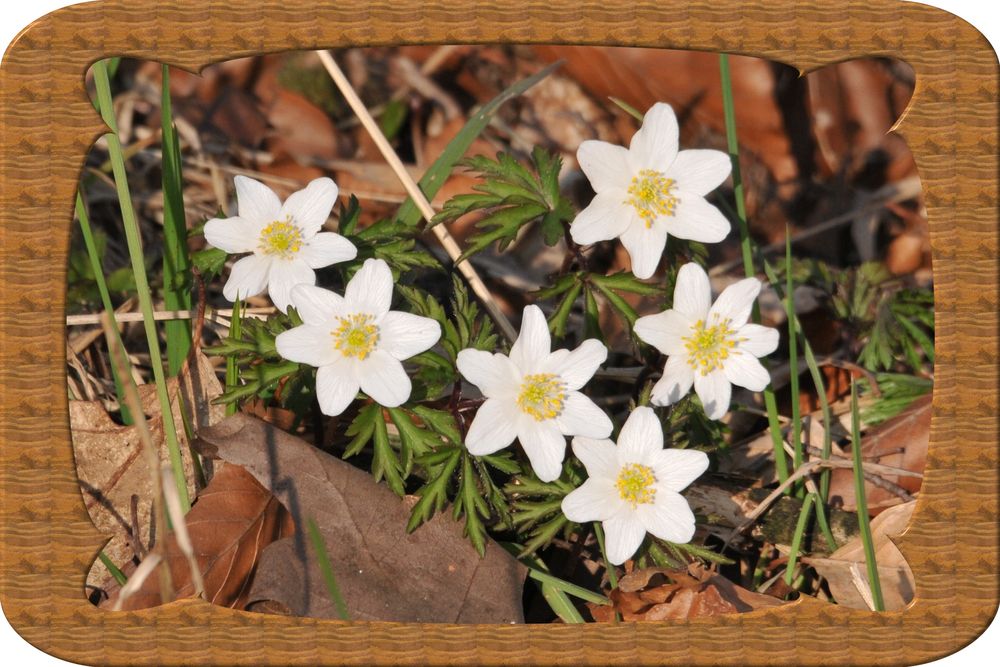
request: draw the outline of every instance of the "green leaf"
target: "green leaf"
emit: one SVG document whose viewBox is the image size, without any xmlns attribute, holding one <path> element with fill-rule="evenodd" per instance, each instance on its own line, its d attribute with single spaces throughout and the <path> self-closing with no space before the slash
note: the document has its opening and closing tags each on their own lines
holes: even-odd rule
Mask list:
<svg viewBox="0 0 1000 667">
<path fill-rule="evenodd" d="M 564 295 L 549 321 L 549 327 L 555 337 L 561 338 L 565 335 L 568 318 L 572 310 L 574 304 L 581 291 L 583 286 L 581 282 L 576 282 Z"/>
<path fill-rule="evenodd" d="M 191 257 L 192 265 L 198 269 L 206 281 L 222 273 L 227 257 L 227 253 L 219 248 L 209 247 L 194 253 Z"/>
<path fill-rule="evenodd" d="M 386 139 L 391 141 L 398 133 L 407 117 L 408 110 L 406 105 L 402 100 L 394 99 L 387 104 L 379 118 L 379 127 Z"/>
<path fill-rule="evenodd" d="M 434 218 L 434 224 L 453 221 L 466 214 L 478 211 L 483 215 L 475 225 L 479 232 L 471 236 L 458 262 L 496 243 L 500 251 L 513 241 L 524 226 L 537 222 L 543 225 L 546 242 L 555 243 L 561 238 L 563 227 L 573 216 L 572 206 L 558 193 L 558 176 L 562 159 L 537 147 L 532 154 L 532 172 L 507 153 L 498 153 L 495 160 L 480 155 L 463 161 L 464 165 L 485 179 L 473 187 L 475 193 L 459 195 L 449 200 Z"/>
<path fill-rule="evenodd" d="M 452 139 L 438 158 L 425 173 L 418 184 L 428 200 L 432 200 L 443 185 L 453 168 L 488 124 L 501 105 L 524 92 L 546 77 L 563 63 L 559 61 L 544 68 L 535 74 L 520 81 L 509 87 L 471 116 L 460 132 Z M 408 198 L 399 209 L 395 219 L 406 226 L 417 226 L 422 216 L 412 200 Z"/>
</svg>

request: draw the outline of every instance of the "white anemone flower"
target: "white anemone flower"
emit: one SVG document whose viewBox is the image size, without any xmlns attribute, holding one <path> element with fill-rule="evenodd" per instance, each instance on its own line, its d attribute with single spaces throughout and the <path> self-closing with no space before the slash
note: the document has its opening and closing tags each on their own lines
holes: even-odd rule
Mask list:
<svg viewBox="0 0 1000 667">
<path fill-rule="evenodd" d="M 673 296 L 673 308 L 657 314 L 639 318 L 633 327 L 637 336 L 668 356 L 663 375 L 653 388 L 651 401 L 657 405 L 670 405 L 686 395 L 693 386 L 709 418 L 720 419 L 729 408 L 733 384 L 755 391 L 762 391 L 770 382 L 769 373 L 757 359 L 777 349 L 779 335 L 777 330 L 748 322 L 753 304 L 761 290 L 761 282 L 754 278 L 746 278 L 727 287 L 713 304 L 709 279 L 704 270 L 695 263 L 687 263 L 679 270 Z"/>
<path fill-rule="evenodd" d="M 619 565 L 632 556 L 640 546 L 647 532 L 658 538 L 679 544 L 690 542 L 695 530 L 695 519 L 687 501 L 680 492 L 707 470 L 709 461 L 706 454 L 695 450 L 663 449 L 663 433 L 661 424 L 651 407 L 637 407 L 629 416 L 620 432 L 617 445 L 613 441 L 578 437 L 573 440 L 573 452 L 586 468 L 589 479 L 563 499 L 561 506 L 566 518 L 576 522 L 601 521 L 605 534 L 606 555 L 612 564 Z"/>
<path fill-rule="evenodd" d="M 329 178 L 319 178 L 310 182 L 306 188 L 291 194 L 283 204 L 268 186 L 244 176 L 235 176 L 238 215 L 234 217 L 208 220 L 203 232 L 209 244 L 230 254 L 254 253 L 237 261 L 223 290 L 224 297 L 230 301 L 257 295 L 267 290 L 275 306 L 282 312 L 286 312 L 292 288 L 298 284 L 315 285 L 315 269 L 356 258 L 357 249 L 349 240 L 334 232 L 318 232 L 329 215 L 338 195 L 338 186 Z"/>
<path fill-rule="evenodd" d="M 589 206 L 579 213 L 570 228 L 572 239 L 581 246 L 618 238 L 630 255 L 633 274 L 642 279 L 652 276 L 662 256 L 668 235 L 705 243 L 719 242 L 729 234 L 730 224 L 718 209 L 705 200 L 705 196 L 723 182 L 731 172 L 731 158 L 724 152 L 706 149 L 679 150 L 677 121 L 673 109 L 668 104 L 656 103 L 645 115 L 641 128 L 633 137 L 628 148 L 597 140 L 585 140 L 578 149 L 577 159 L 596 194 Z"/>
<path fill-rule="evenodd" d="M 435 320 L 404 312 L 389 310 L 393 288 L 393 278 L 388 265 L 381 259 L 368 259 L 347 285 L 343 297 L 331 291 L 311 285 L 299 284 L 292 289 L 291 301 L 305 324 L 277 335 L 275 348 L 284 359 L 317 367 L 316 392 L 321 411 L 333 417 L 342 413 L 360 390 L 385 407 L 397 407 L 409 399 L 412 383 L 400 362 L 432 347 L 441 338 L 440 326 Z"/>
<path fill-rule="evenodd" d="M 597 339 L 584 340 L 575 350 L 561 349 L 552 352 L 548 325 L 542 312 L 537 306 L 529 305 L 524 309 L 520 333 L 508 355 L 471 349 L 462 350 L 457 357 L 457 367 L 465 379 L 478 387 L 486 399 L 478 410 L 466 436 L 466 446 L 473 455 L 487 455 L 509 446 L 515 438 L 519 440 L 538 478 L 547 482 L 560 477 L 566 446 L 565 436 L 580 435 L 598 438 L 610 436 L 613 426 L 608 416 L 587 397 L 579 391 L 607 358 L 607 348 Z"/>
</svg>

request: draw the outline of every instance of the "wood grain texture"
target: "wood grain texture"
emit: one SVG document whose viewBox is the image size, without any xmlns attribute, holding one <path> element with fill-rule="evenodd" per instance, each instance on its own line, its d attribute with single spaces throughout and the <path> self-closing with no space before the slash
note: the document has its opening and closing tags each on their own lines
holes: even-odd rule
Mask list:
<svg viewBox="0 0 1000 667">
<path fill-rule="evenodd" d="M 152 2 L 131 0 L 91 3 L 62 9 L 37 21 L 13 43 L 0 71 L 0 464 L 0 591 L 8 620 L 28 641 L 57 656 L 76 662 L 110 664 L 538 663 L 589 664 L 892 664 L 924 662 L 957 650 L 980 633 L 996 610 L 998 592 L 998 372 L 997 59 L 984 38 L 966 23 L 944 11 L 905 2 L 824 0 L 806 8 L 790 0 L 607 3 L 595 1 L 493 2 L 302 0 Z M 479 42 L 574 43 L 721 50 L 775 59 L 807 70 L 848 58 L 881 55 L 904 59 L 916 70 L 916 91 L 898 129 L 915 156 L 926 193 L 934 264 L 937 322 L 934 411 L 924 490 L 901 547 L 916 575 L 916 601 L 907 611 L 877 615 L 806 600 L 779 610 L 669 624 L 559 626 L 417 626 L 383 623 L 343 623 L 239 613 L 191 600 L 141 612 L 114 614 L 93 608 L 81 594 L 85 574 L 101 542 L 84 509 L 74 476 L 64 377 L 65 272 L 74 191 L 84 155 L 102 127 L 83 89 L 87 64 L 110 54 L 157 60 L 194 70 L 212 62 L 268 51 L 374 44 Z"/>
</svg>

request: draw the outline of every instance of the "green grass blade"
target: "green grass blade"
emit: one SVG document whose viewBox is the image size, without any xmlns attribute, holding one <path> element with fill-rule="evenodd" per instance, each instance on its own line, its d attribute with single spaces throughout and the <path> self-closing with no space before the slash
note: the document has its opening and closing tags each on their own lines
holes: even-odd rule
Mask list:
<svg viewBox="0 0 1000 667">
<path fill-rule="evenodd" d="M 175 483 L 184 513 L 190 509 L 190 503 L 177 434 L 168 394 L 153 309 L 151 293 L 147 278 L 139 228 L 131 201 L 124 159 L 113 112 L 109 78 L 105 62 L 100 60 L 94 64 L 95 79 L 101 116 L 113 132 L 105 134 L 119 201 L 144 326 L 163 424 L 164 433 Z"/>
<path fill-rule="evenodd" d="M 719 56 L 724 115 L 728 150 L 732 163 L 732 174 L 739 235 L 745 274 L 748 278 L 756 275 L 753 262 L 753 250 L 747 222 L 744 189 L 742 181 L 739 157 L 739 144 L 735 121 L 735 115 L 728 55 L 723 53 Z M 783 445 L 775 395 L 770 383 L 763 392 L 775 458 L 776 471 L 780 482 L 784 482 L 789 476 L 788 465 Z M 755 301 L 753 305 L 753 322 L 760 323 L 759 303 Z"/>
<path fill-rule="evenodd" d="M 554 613 L 565 623 L 584 623 L 585 621 L 582 616 L 565 593 L 553 585 L 542 583 L 540 586 L 543 597 Z"/>
<path fill-rule="evenodd" d="M 425 173 L 417 184 L 430 202 L 443 185 L 455 165 L 464 155 L 473 142 L 486 127 L 500 106 L 511 99 L 518 96 L 546 77 L 563 63 L 557 61 L 533 75 L 515 83 L 495 97 L 470 118 L 460 132 L 452 139 L 438 158 Z M 421 220 L 421 214 L 411 198 L 407 198 L 396 214 L 396 220 L 410 226 L 416 226 Z"/>
<path fill-rule="evenodd" d="M 124 586 L 127 581 L 127 579 L 123 572 L 120 570 L 103 551 L 98 552 L 98 557 L 115 580 L 119 586 Z"/>
<path fill-rule="evenodd" d="M 346 621 L 350 620 L 347 608 L 335 578 L 327 549 L 322 535 L 313 519 L 308 517 L 307 522 L 308 533 L 316 555 L 318 565 L 322 574 L 327 590 L 340 618 Z"/>
<path fill-rule="evenodd" d="M 105 312 L 114 322 L 115 312 L 110 297 L 103 271 L 103 267 L 97 249 L 87 211 L 79 191 L 76 197 L 75 208 L 88 256 Z M 133 425 L 133 419 L 125 401 L 123 381 L 132 381 L 131 377 L 127 378 L 121 378 L 114 364 L 110 364 L 122 421 L 126 425 Z M 114 334 L 118 339 L 118 344 L 123 347 L 117 326 L 113 328 Z"/>
<path fill-rule="evenodd" d="M 182 191 L 182 177 L 179 140 L 173 123 L 170 90 L 169 67 L 163 64 L 162 71 L 161 113 L 162 149 L 162 187 L 164 199 L 164 248 L 162 262 L 165 308 L 169 310 L 190 310 L 192 305 L 190 286 L 190 270 L 191 262 L 187 245 L 187 230 Z M 165 321 L 164 327 L 169 375 L 176 376 L 191 347 L 191 322 L 185 319 Z"/>
<path fill-rule="evenodd" d="M 852 439 L 852 456 L 857 512 L 860 530 L 860 535 L 864 550 L 867 571 L 873 606 L 876 611 L 884 611 L 884 605 L 878 572 L 866 498 L 861 453 L 860 420 L 858 409 L 857 392 L 856 385 L 852 378 L 851 389 Z"/>
<path fill-rule="evenodd" d="M 791 410 L 791 440 L 794 452 L 793 459 L 794 469 L 798 469 L 803 463 L 803 453 L 799 396 L 799 375 L 796 324 L 796 315 L 793 297 L 794 289 L 792 273 L 790 231 L 786 223 L 785 254 L 785 304 L 788 333 L 790 376 Z M 805 487 L 800 483 L 798 487 L 798 494 L 800 498 Z"/>
<path fill-rule="evenodd" d="M 226 366 L 225 387 L 227 393 L 237 388 L 239 384 L 239 368 L 236 356 L 234 355 L 226 358 Z M 241 312 L 242 302 L 238 296 L 233 304 L 229 335 L 229 339 L 237 341 L 241 339 Z M 226 404 L 226 416 L 235 414 L 238 406 L 237 400 Z"/>
<path fill-rule="evenodd" d="M 798 518 L 790 547 L 790 550 L 784 578 L 786 584 L 791 586 L 793 579 L 797 560 L 801 547 L 803 537 L 813 505 L 816 499 L 814 494 L 809 494 L 805 499 Z"/>
</svg>

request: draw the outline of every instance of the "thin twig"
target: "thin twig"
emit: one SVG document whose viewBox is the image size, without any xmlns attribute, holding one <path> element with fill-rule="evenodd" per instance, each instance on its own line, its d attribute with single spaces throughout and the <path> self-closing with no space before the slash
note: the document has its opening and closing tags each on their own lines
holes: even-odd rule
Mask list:
<svg viewBox="0 0 1000 667">
<path fill-rule="evenodd" d="M 128 580 L 126 584 L 120 589 L 119 594 L 112 607 L 112 611 L 121 611 L 124 602 L 137 591 L 140 590 L 145 581 L 162 559 L 160 555 L 156 553 L 150 553 L 139 565 Z M 161 572 L 166 570 L 166 568 L 160 568 Z"/>
<path fill-rule="evenodd" d="M 172 477 L 172 471 L 168 465 L 162 465 L 161 470 L 162 487 L 165 495 L 166 505 L 174 531 L 176 543 L 188 562 L 194 588 L 194 595 L 204 598 L 205 586 L 201 571 L 196 559 L 184 516 L 176 489 L 171 483 Z"/>
<path fill-rule="evenodd" d="M 176 310 L 154 311 L 153 316 L 155 321 L 186 319 L 196 319 L 199 314 L 199 309 L 193 310 Z M 66 326 L 81 326 L 99 324 L 101 320 L 101 314 L 81 314 L 66 316 Z M 211 322 L 223 322 L 223 318 L 232 318 L 232 309 L 216 309 L 205 308 L 205 320 Z M 241 310 L 241 315 L 251 316 L 262 320 L 277 311 L 275 307 L 258 307 Z M 119 323 L 141 321 L 145 318 L 141 312 L 124 312 L 115 314 L 115 321 Z"/>
<path fill-rule="evenodd" d="M 410 175 L 368 111 L 343 72 L 327 50 L 316 52 L 331 78 L 355 113 L 393 171 L 429 225 L 434 217 L 434 212 L 428 200 Z M 440 243 L 507 339 L 512 342 L 516 339 L 517 333 L 476 271 L 468 260 L 457 262 L 462 253 L 458 244 L 443 225 L 434 225 L 432 230 Z"/>
</svg>

